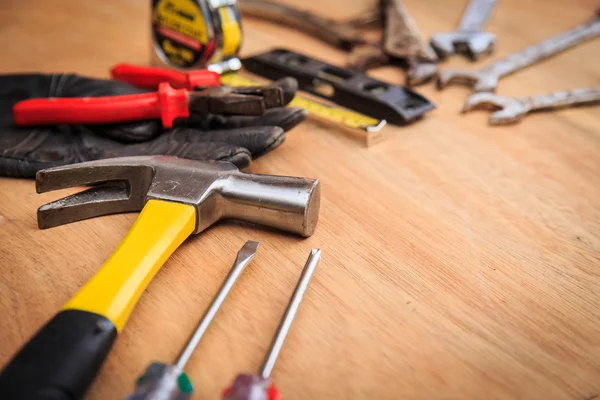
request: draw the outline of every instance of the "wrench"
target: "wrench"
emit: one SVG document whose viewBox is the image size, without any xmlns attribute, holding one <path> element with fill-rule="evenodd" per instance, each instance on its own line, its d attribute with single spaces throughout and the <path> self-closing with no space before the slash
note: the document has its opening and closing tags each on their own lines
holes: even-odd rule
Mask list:
<svg viewBox="0 0 600 400">
<path fill-rule="evenodd" d="M 440 90 L 452 83 L 456 83 L 474 87 L 475 92 L 493 92 L 500 78 L 513 73 L 592 38 L 600 35 L 600 19 L 597 15 L 593 20 L 545 40 L 493 63 L 480 71 L 464 70 L 463 69 L 439 71 L 437 85 Z"/>
<path fill-rule="evenodd" d="M 453 54 L 461 53 L 466 55 L 473 61 L 477 60 L 481 55 L 491 54 L 495 44 L 496 38 L 495 34 L 482 31 L 498 1 L 496 0 L 470 0 L 470 1 L 463 15 L 457 30 L 446 33 L 437 33 L 432 35 L 431 44 L 434 49 L 440 58 L 445 58 Z"/>
<path fill-rule="evenodd" d="M 492 113 L 489 119 L 490 125 L 497 125 L 514 123 L 519 121 L 528 113 L 533 111 L 554 109 L 600 102 L 600 86 L 595 87 L 571 90 L 569 91 L 562 91 L 530 97 L 513 98 L 501 96 L 491 93 L 476 93 L 469 97 L 464 106 L 462 112 L 466 112 L 475 109 L 484 108 L 498 110 Z"/>
<path fill-rule="evenodd" d="M 401 0 L 382 0 L 381 5 L 385 18 L 383 49 L 387 55 L 393 58 L 405 59 L 407 64 L 406 79 L 408 85 L 415 85 L 426 82 L 434 77 L 437 72 L 437 64 L 438 58 L 431 46 L 423 40 L 418 29 L 416 24 Z"/>
<path fill-rule="evenodd" d="M 406 69 L 406 83 L 411 86 L 420 84 L 432 79 L 437 74 L 437 56 L 433 49 L 423 40 L 415 23 L 401 0 L 381 0 L 379 6 L 384 17 L 384 28 L 382 46 L 367 45 L 355 47 L 349 57 L 349 66 L 358 70 L 365 70 L 387 64 L 391 61 L 401 60 Z"/>
</svg>

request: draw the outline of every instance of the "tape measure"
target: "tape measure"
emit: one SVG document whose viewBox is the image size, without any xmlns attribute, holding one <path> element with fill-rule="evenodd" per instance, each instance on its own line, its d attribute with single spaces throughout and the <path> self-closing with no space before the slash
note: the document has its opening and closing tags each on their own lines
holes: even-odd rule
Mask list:
<svg viewBox="0 0 600 400">
<path fill-rule="evenodd" d="M 352 129 L 359 129 L 371 133 L 379 132 L 386 124 L 386 120 L 381 120 L 358 113 L 354 111 L 322 103 L 297 94 L 290 104 L 290 105 L 306 109 L 310 117 L 314 117 L 339 124 Z M 262 83 L 236 73 L 226 73 L 221 76 L 221 83 L 230 86 L 254 86 L 259 85 Z"/>
<path fill-rule="evenodd" d="M 241 24 L 239 8 L 236 0 L 152 0 L 152 64 L 156 66 L 167 66 L 182 69 L 204 68 L 207 64 L 218 62 L 236 56 L 240 48 L 243 34 Z"/>
</svg>

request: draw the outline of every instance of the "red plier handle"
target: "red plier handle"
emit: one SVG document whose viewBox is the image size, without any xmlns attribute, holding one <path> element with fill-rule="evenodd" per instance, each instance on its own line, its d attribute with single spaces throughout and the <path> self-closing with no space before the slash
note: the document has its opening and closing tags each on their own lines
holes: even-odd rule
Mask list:
<svg viewBox="0 0 600 400">
<path fill-rule="evenodd" d="M 168 69 L 140 66 L 122 63 L 115 66 L 111 69 L 111 75 L 112 79 L 123 81 L 140 88 L 157 89 L 160 83 L 165 82 L 169 83 L 172 87 L 180 89 L 194 90 L 198 88 L 214 86 L 220 86 L 220 75 L 216 72 L 205 70 L 196 70 L 184 73 Z"/>
<path fill-rule="evenodd" d="M 38 125 L 73 124 L 99 124 L 116 123 L 141 120 L 161 119 L 164 127 L 168 128 L 172 127 L 174 119 L 189 117 L 188 98 L 188 91 L 184 89 L 175 89 L 167 83 L 161 83 L 157 92 L 138 94 L 103 97 L 61 98 L 43 98 L 20 101 L 13 106 L 13 116 L 15 124 L 23 126 Z"/>
</svg>

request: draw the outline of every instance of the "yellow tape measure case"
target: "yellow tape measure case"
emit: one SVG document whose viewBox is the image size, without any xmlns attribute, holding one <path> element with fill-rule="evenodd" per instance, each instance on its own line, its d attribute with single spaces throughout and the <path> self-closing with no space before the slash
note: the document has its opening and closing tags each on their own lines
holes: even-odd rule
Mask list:
<svg viewBox="0 0 600 400">
<path fill-rule="evenodd" d="M 151 64 L 159 66 L 167 66 L 182 69 L 202 68 L 211 63 L 215 63 L 236 56 L 241 46 L 242 38 L 242 30 L 238 5 L 236 0 L 152 0 L 152 49 Z"/>
</svg>

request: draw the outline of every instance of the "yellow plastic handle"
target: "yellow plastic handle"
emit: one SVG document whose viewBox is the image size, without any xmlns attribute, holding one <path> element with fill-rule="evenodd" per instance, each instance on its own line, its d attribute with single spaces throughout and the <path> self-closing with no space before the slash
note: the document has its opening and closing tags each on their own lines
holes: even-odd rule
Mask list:
<svg viewBox="0 0 600 400">
<path fill-rule="evenodd" d="M 193 206 L 184 204 L 151 199 L 146 204 L 129 232 L 112 256 L 107 260 L 100 270 L 63 308 L 81 310 L 95 313 L 104 316 L 113 322 L 119 332 L 121 332 L 137 301 L 156 273 L 168 258 L 195 229 L 196 221 L 196 211 Z"/>
</svg>

